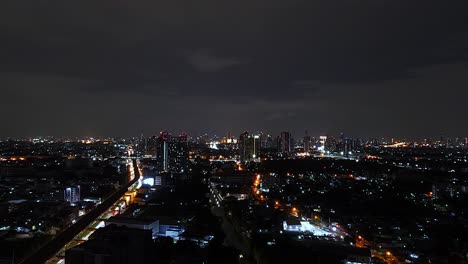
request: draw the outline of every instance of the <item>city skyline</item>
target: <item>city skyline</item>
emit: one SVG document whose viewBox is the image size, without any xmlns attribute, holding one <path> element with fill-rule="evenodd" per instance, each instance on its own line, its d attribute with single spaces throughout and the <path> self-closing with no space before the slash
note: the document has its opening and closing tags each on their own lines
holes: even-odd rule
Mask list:
<svg viewBox="0 0 468 264">
<path fill-rule="evenodd" d="M 169 130 L 150 137 L 61 139 L 36 137 L 23 140 L 0 140 L 0 229 L 3 235 L 0 241 L 0 259 L 10 263 L 82 264 L 84 258 L 93 263 L 105 256 L 104 263 L 162 263 L 171 263 L 183 256 L 187 260 L 201 259 L 208 263 L 252 264 L 300 263 L 309 258 L 312 263 L 415 263 L 444 263 L 448 255 L 460 263 L 466 263 L 468 243 L 453 243 L 462 240 L 468 229 L 462 225 L 466 220 L 468 192 L 468 138 L 451 139 L 443 135 L 439 138 L 416 142 L 392 140 L 352 138 L 345 135 L 312 137 L 306 130 L 303 137 L 294 137 L 287 130 L 275 135 L 228 132 L 224 138 L 205 136 L 191 138 L 185 133 L 179 134 Z M 138 258 L 127 256 L 131 252 L 137 252 Z"/>
<path fill-rule="evenodd" d="M 239 139 L 246 132 L 252 135 L 261 135 L 267 137 L 280 138 L 282 133 L 286 132 L 291 134 L 291 138 L 295 140 L 302 140 L 305 136 L 317 141 L 322 137 L 338 138 L 343 137 L 352 139 L 369 140 L 376 140 L 390 142 L 440 142 L 463 142 L 468 140 L 468 136 L 458 135 L 453 135 L 445 133 L 417 137 L 405 135 L 401 136 L 383 136 L 375 135 L 365 136 L 340 132 L 332 133 L 310 133 L 310 130 L 304 130 L 296 133 L 286 129 L 278 132 L 266 131 L 242 130 L 229 130 L 222 133 L 211 133 L 207 132 L 187 133 L 187 130 L 161 129 L 162 130 L 153 131 L 149 133 L 145 133 L 142 131 L 138 134 L 128 136 L 116 135 L 43 135 L 11 136 L 0 136 L 0 141 L 5 140 L 16 140 L 25 141 L 48 140 L 71 141 L 98 140 L 104 140 L 125 139 L 149 138 L 158 137 L 162 133 L 168 133 L 174 136 L 179 136 L 186 135 L 189 140 L 194 140 L 205 137 L 211 141 L 225 139 Z"/>
</svg>

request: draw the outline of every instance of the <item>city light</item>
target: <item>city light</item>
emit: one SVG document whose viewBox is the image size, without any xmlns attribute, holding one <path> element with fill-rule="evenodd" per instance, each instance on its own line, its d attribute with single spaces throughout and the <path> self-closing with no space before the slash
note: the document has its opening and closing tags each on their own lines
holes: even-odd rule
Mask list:
<svg viewBox="0 0 468 264">
<path fill-rule="evenodd" d="M 335 255 L 344 256 L 343 263 L 366 262 L 372 257 L 381 262 L 410 263 L 423 258 L 425 251 L 416 241 L 428 241 L 441 239 L 440 227 L 445 223 L 463 218 L 461 203 L 468 193 L 468 184 L 462 173 L 464 167 L 468 167 L 466 147 L 454 142 L 452 147 L 439 147 L 441 139 L 435 145 L 410 143 L 410 147 L 385 147 L 395 143 L 389 140 L 354 139 L 343 135 L 328 135 L 321 153 L 319 138 L 307 135 L 294 141 L 290 132 L 283 132 L 276 136 L 243 133 L 235 144 L 232 135 L 225 137 L 188 138 L 164 132 L 156 136 L 135 138 L 104 144 L 100 139 L 61 143 L 30 143 L 0 142 L 0 151 L 12 153 L 20 146 L 26 144 L 28 150 L 40 152 L 50 148 L 56 153 L 37 157 L 23 153 L 0 157 L 0 179 L 7 179 L 2 182 L 4 204 L 9 216 L 12 211 L 18 219 L 0 227 L 15 236 L 32 238 L 44 234 L 57 234 L 85 219 L 97 208 L 105 207 L 80 233 L 61 247 L 51 261 L 58 262 L 67 251 L 96 238 L 94 231 L 98 229 L 108 230 L 110 216 L 125 216 L 128 223 L 137 223 L 149 218 L 158 218 L 161 212 L 177 210 L 175 216 L 167 216 L 169 225 L 160 220 L 158 230 L 151 234 L 152 238 L 169 235 L 177 240 L 190 240 L 203 249 L 216 235 L 212 233 L 203 234 L 206 224 L 193 217 L 201 207 L 213 211 L 213 216 L 226 222 L 239 237 L 257 247 L 254 237 L 266 237 L 263 246 L 274 247 L 280 240 L 303 246 L 309 243 L 326 244 Z M 405 188 L 399 180 L 417 176 L 418 188 Z M 449 226 L 444 226 L 457 240 L 462 238 Z M 436 179 L 429 176 L 439 172 L 442 167 L 446 173 Z M 209 142 L 219 142 L 216 149 L 210 148 Z M 182 236 L 180 225 L 190 231 Z M 413 227 L 402 224 L 413 221 L 417 223 Z M 369 211 L 369 205 L 383 209 Z M 197 232 L 190 230 L 191 226 L 197 226 Z M 191 236 L 202 230 L 201 235 Z M 58 177 L 64 172 L 67 177 Z M 215 226 L 218 221 L 209 221 Z M 57 219 L 62 222 L 58 228 Z M 434 254 L 435 258 L 444 259 Z"/>
</svg>

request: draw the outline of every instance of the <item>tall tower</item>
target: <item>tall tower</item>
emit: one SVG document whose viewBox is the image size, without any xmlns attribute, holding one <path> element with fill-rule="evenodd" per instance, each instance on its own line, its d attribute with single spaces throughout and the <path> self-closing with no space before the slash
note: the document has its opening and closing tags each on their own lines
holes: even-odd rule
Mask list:
<svg viewBox="0 0 468 264">
<path fill-rule="evenodd" d="M 321 152 L 325 152 L 325 145 L 327 141 L 327 136 L 320 136 L 320 150 Z"/>
<path fill-rule="evenodd" d="M 305 134 L 303 141 L 303 145 L 304 151 L 305 153 L 309 153 L 311 149 L 311 138 L 308 134 L 308 132 L 306 129 Z"/>
<path fill-rule="evenodd" d="M 170 137 L 169 133 L 165 131 L 161 131 L 156 143 L 156 160 L 158 168 L 163 171 L 168 171 L 169 169 L 169 143 Z"/>
<path fill-rule="evenodd" d="M 145 154 L 146 152 L 146 141 L 144 137 L 143 131 L 141 131 L 141 133 L 140 138 L 138 143 L 137 154 Z"/>
<path fill-rule="evenodd" d="M 247 132 L 243 132 L 239 137 L 239 141 L 238 142 L 239 146 L 239 150 L 240 160 L 243 162 L 258 158 L 260 153 L 259 152 L 259 151 L 261 147 L 261 137 L 258 135 L 251 135 Z"/>
<path fill-rule="evenodd" d="M 280 152 L 285 153 L 290 153 L 291 151 L 291 136 L 290 132 L 281 132 L 280 143 Z"/>
<path fill-rule="evenodd" d="M 242 161 L 246 161 L 247 159 L 247 143 L 249 135 L 247 131 L 244 132 L 240 134 L 238 143 L 239 145 L 239 150 L 240 160 Z"/>
<path fill-rule="evenodd" d="M 182 173 L 188 171 L 188 145 L 187 134 L 183 133 L 179 136 L 171 136 L 167 131 L 162 131 L 157 139 L 157 150 L 156 161 L 158 169 L 161 171 L 177 173 Z"/>
<path fill-rule="evenodd" d="M 182 133 L 179 137 L 171 137 L 169 144 L 169 169 L 171 172 L 182 173 L 188 171 L 189 164 L 188 159 L 188 137 L 186 133 Z"/>
</svg>

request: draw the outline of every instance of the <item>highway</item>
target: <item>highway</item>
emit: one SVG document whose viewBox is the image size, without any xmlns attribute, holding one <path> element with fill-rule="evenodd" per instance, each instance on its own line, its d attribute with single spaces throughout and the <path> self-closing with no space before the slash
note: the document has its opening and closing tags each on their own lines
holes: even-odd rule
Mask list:
<svg viewBox="0 0 468 264">
<path fill-rule="evenodd" d="M 86 241 L 95 230 L 104 226 L 104 221 L 117 213 L 122 213 L 125 209 L 125 196 L 128 191 L 133 191 L 141 186 L 141 175 L 137 160 L 132 160 L 128 159 L 129 182 L 94 209 L 82 217 L 73 225 L 63 232 L 61 233 L 31 256 L 20 263 L 23 264 L 32 264 L 45 263 L 49 264 L 58 263 L 65 263 L 65 251 Z M 122 209 L 115 210 L 115 209 L 120 208 Z"/>
</svg>

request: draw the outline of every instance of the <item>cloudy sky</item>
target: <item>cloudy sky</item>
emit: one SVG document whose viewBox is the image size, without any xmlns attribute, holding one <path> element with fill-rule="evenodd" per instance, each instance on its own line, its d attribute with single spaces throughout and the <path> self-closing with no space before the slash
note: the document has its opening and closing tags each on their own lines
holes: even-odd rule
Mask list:
<svg viewBox="0 0 468 264">
<path fill-rule="evenodd" d="M 236 133 L 244 130 L 277 133 L 287 129 L 300 137 L 306 129 L 313 135 L 343 133 L 353 136 L 436 137 L 442 133 L 452 136 L 468 137 L 468 103 L 468 2 L 464 0 L 437 1 L 433 0 L 266 0 L 250 1 L 198 0 L 170 1 L 148 0 L 88 0 L 72 1 L 2 0 L 0 7 L 0 136 L 65 135 L 87 135 L 92 136 L 153 134 L 164 128 L 173 132 L 186 131 L 193 135 L 205 132 L 223 134 L 229 129 Z"/>
</svg>

